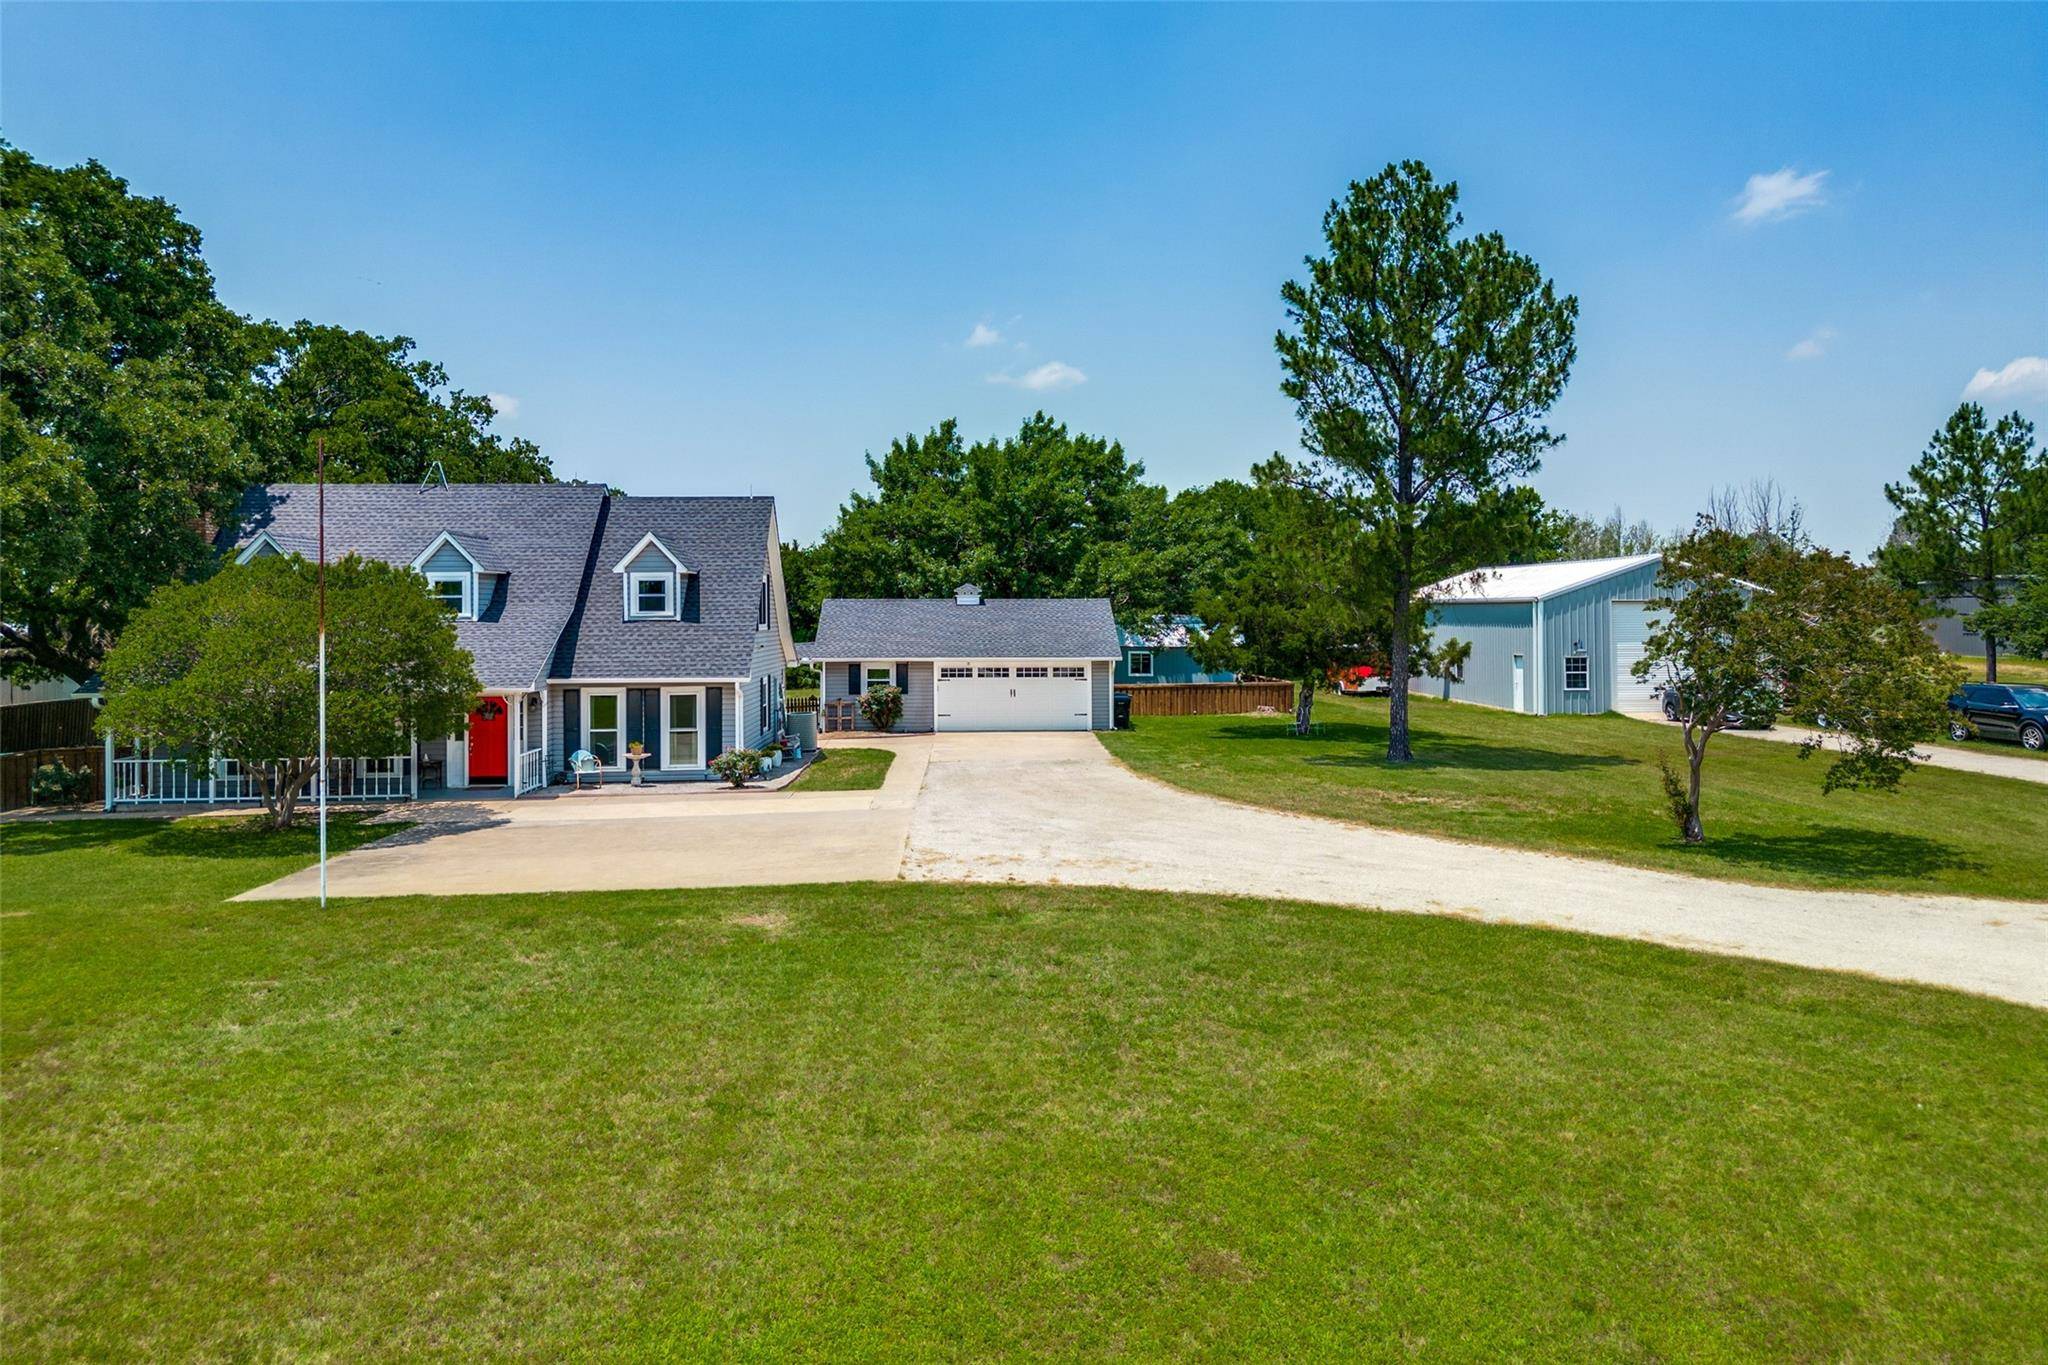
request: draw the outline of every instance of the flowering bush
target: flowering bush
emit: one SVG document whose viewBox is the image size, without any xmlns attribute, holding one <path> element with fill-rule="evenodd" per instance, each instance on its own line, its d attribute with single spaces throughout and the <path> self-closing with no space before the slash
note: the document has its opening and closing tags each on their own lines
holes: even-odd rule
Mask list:
<svg viewBox="0 0 2048 1365">
<path fill-rule="evenodd" d="M 711 759 L 708 766 L 712 773 L 737 789 L 746 783 L 760 772 L 760 757 L 752 750 L 741 748 L 726 751 Z"/>
<path fill-rule="evenodd" d="M 892 684 L 869 689 L 859 700 L 861 714 L 875 731 L 887 732 L 901 719 L 903 709 L 903 692 Z"/>
</svg>

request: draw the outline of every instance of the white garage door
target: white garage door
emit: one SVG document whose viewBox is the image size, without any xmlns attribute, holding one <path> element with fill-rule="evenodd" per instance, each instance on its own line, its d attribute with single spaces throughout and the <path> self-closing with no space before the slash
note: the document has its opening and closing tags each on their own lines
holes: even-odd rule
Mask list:
<svg viewBox="0 0 2048 1365">
<path fill-rule="evenodd" d="M 1661 705 L 1653 690 L 1660 684 L 1656 677 L 1638 679 L 1634 673 L 1635 666 L 1645 655 L 1647 638 L 1657 620 L 1646 602 L 1613 601 L 1610 606 L 1611 636 L 1613 643 L 1613 709 L 1624 713 L 1655 714 Z"/>
<path fill-rule="evenodd" d="M 1088 661 L 1021 660 L 940 661 L 936 681 L 935 725 L 939 731 L 1046 730 L 1085 730 L 1091 728 L 1091 691 Z"/>
</svg>

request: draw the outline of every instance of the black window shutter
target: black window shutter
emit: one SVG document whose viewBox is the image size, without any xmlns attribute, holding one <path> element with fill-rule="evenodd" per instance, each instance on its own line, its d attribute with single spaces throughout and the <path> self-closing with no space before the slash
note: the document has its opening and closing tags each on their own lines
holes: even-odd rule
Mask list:
<svg viewBox="0 0 2048 1365">
<path fill-rule="evenodd" d="M 857 663 L 847 664 L 847 687 L 849 695 L 858 696 L 863 692 L 861 673 L 862 665 Z"/>
<path fill-rule="evenodd" d="M 562 692 L 563 710 L 563 739 L 565 759 L 582 747 L 581 734 L 581 708 L 580 689 L 566 689 Z"/>
<path fill-rule="evenodd" d="M 907 693 L 910 671 L 908 662 L 898 662 L 895 669 L 896 685 L 898 689 Z"/>
<path fill-rule="evenodd" d="M 705 730 L 704 756 L 707 761 L 723 752 L 723 705 L 725 689 L 719 686 L 706 687 L 703 722 Z"/>
</svg>

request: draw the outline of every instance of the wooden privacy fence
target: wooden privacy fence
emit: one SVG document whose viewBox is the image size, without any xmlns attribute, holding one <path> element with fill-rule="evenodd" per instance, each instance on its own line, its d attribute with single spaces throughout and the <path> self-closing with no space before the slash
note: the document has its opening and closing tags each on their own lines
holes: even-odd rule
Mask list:
<svg viewBox="0 0 2048 1365">
<path fill-rule="evenodd" d="M 1131 716 L 1237 714 L 1252 713 L 1263 707 L 1291 714 L 1294 704 L 1294 683 L 1287 681 L 1248 681 L 1231 683 L 1180 683 L 1119 685 L 1115 690 L 1131 694 Z"/>
<path fill-rule="evenodd" d="M 94 729 L 94 706 L 89 697 L 26 703 L 0 707 L 0 754 L 30 750 L 89 746 L 98 742 Z"/>
<path fill-rule="evenodd" d="M 31 778 L 36 767 L 51 763 L 61 763 L 72 770 L 89 769 L 94 776 L 87 804 L 95 806 L 101 803 L 104 780 L 103 750 L 100 746 L 35 749 L 0 755 L 0 810 L 12 810 L 31 804 Z"/>
</svg>

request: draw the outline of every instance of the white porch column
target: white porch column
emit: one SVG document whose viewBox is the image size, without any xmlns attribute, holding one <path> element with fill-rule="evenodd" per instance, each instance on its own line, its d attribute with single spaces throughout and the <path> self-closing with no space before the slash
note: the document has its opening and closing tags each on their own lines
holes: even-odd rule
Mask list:
<svg viewBox="0 0 2048 1365">
<path fill-rule="evenodd" d="M 523 756 L 525 749 L 525 693 L 517 695 L 517 703 L 509 733 L 513 751 L 509 758 L 508 769 L 515 799 L 523 793 Z"/>
<path fill-rule="evenodd" d="M 103 810 L 110 811 L 114 808 L 115 760 L 115 738 L 109 733 L 103 738 Z"/>
<path fill-rule="evenodd" d="M 419 796 L 421 753 L 415 732 L 409 731 L 408 742 L 410 789 L 411 798 L 417 802 Z"/>
<path fill-rule="evenodd" d="M 549 775 L 546 770 L 546 752 L 548 745 L 548 710 L 549 694 L 544 682 L 539 693 L 541 710 L 540 741 L 541 759 L 540 786 L 546 787 Z"/>
</svg>

